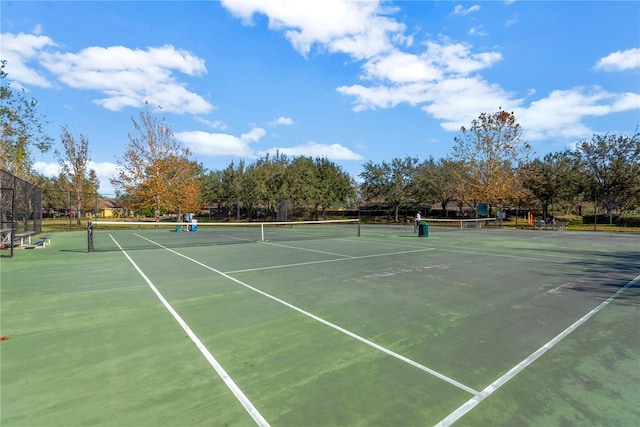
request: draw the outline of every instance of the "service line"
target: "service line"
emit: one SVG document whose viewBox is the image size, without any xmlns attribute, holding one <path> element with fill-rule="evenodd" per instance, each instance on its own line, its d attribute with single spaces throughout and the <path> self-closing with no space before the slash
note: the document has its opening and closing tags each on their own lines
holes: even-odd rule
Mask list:
<svg viewBox="0 0 640 427">
<path fill-rule="evenodd" d="M 384 353 L 419 369 L 473 395 L 479 394 L 479 392 L 443 374 L 436 371 L 367 339 L 322 318 L 304 310 L 290 303 L 241 281 L 223 272 L 169 248 L 136 233 L 135 235 L 168 251 L 230 280 L 252 291 L 264 296 L 316 321 L 336 330 L 365 344 Z"/>
</svg>

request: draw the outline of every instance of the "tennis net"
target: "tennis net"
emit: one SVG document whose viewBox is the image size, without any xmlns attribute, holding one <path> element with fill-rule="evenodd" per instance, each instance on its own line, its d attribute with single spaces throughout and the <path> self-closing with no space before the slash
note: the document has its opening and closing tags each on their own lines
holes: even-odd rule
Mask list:
<svg viewBox="0 0 640 427">
<path fill-rule="evenodd" d="M 495 218 L 486 218 L 464 219 L 448 219 L 424 219 L 430 226 L 443 227 L 443 229 L 446 227 L 451 230 L 458 229 L 462 230 L 467 229 L 473 229 L 491 227 L 495 227 L 497 223 Z"/>
<path fill-rule="evenodd" d="M 191 223 L 99 221 L 87 223 L 88 252 L 109 251 L 124 249 L 143 249 L 167 247 L 171 248 L 182 247 L 223 245 L 227 244 L 270 241 L 280 241 L 328 238 L 355 237 L 360 235 L 360 223 L 358 219 L 341 220 L 280 222 L 234 223 Z"/>
</svg>

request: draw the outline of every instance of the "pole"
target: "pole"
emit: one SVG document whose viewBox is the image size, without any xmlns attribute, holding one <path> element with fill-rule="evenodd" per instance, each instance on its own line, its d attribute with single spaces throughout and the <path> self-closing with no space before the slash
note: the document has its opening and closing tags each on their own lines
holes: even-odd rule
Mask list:
<svg viewBox="0 0 640 427">
<path fill-rule="evenodd" d="M 597 197 L 595 193 L 594 194 L 594 226 L 593 230 L 596 231 L 597 229 Z"/>
</svg>

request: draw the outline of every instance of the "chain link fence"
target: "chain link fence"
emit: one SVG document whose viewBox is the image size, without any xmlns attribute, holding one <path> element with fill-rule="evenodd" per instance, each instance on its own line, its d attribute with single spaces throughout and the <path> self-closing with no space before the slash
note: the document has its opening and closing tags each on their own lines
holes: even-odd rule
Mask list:
<svg viewBox="0 0 640 427">
<path fill-rule="evenodd" d="M 1 169 L 0 172 L 0 257 L 12 257 L 15 243 L 21 235 L 38 234 L 42 232 L 42 189 Z"/>
</svg>

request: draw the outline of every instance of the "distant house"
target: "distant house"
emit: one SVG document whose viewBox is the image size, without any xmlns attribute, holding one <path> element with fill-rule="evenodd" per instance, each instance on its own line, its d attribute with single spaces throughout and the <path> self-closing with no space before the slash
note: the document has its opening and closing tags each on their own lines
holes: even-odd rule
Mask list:
<svg viewBox="0 0 640 427">
<path fill-rule="evenodd" d="M 98 211 L 97 216 L 100 218 L 112 218 L 120 216 L 122 209 L 114 200 L 106 198 L 99 198 L 97 203 Z"/>
</svg>

